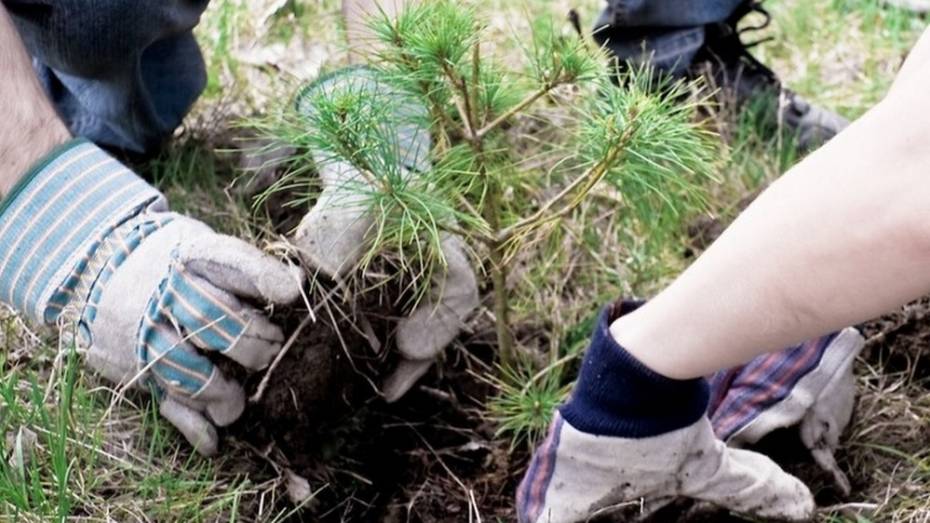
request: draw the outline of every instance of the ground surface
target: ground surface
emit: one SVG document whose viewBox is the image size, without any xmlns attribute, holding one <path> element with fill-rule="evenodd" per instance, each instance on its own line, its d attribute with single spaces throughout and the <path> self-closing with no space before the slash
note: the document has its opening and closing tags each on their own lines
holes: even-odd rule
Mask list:
<svg viewBox="0 0 930 523">
<path fill-rule="evenodd" d="M 496 382 L 488 317 L 484 311 L 421 385 L 399 403 L 386 407 L 375 391 L 378 378 L 391 363 L 391 356 L 372 356 L 371 344 L 335 312 L 308 332 L 274 376 L 275 384 L 228 433 L 220 459 L 196 457 L 144 396 L 115 396 L 105 383 L 83 373 L 68 347 L 59 346 L 55 332 L 27 327 L 11 311 L 0 312 L 0 519 L 35 521 L 71 518 L 99 521 L 512 521 L 511 498 L 528 456 L 527 444 L 500 430 L 502 408 L 488 405 L 506 393 L 537 405 L 544 414 L 574 373 L 572 358 L 549 390 L 527 376 Z M 294 224 L 294 213 L 273 205 L 253 209 L 239 191 L 236 177 L 238 122 L 283 98 L 302 82 L 344 62 L 338 0 L 214 0 L 198 31 L 210 66 L 210 85 L 194 113 L 163 155 L 139 167 L 167 193 L 177 209 L 194 214 L 219 229 L 270 247 Z M 784 434 L 764 447 L 787 467 L 811 482 L 823 507 L 817 518 L 824 522 L 930 522 L 930 363 L 926 349 L 930 336 L 930 301 L 924 300 L 863 326 L 868 342 L 856 366 L 860 394 L 855 417 L 837 457 L 853 481 L 853 494 L 842 499 Z M 854 119 L 881 97 L 925 21 L 872 0 L 770 1 L 773 24 L 760 35 L 775 38 L 753 50 L 795 90 Z M 648 296 L 682 268 L 690 249 L 686 222 L 666 245 L 645 245 L 641 232 L 615 229 L 600 218 L 599 241 L 583 241 L 570 234 L 559 237 L 561 252 L 519 272 L 515 284 L 517 338 L 540 352 L 583 346 L 592 310 L 618 294 Z M 750 122 L 725 120 L 721 132 L 729 146 L 720 184 L 712 188 L 710 215 L 725 224 L 743 200 L 797 160 L 784 142 L 759 135 Z M 517 37 L 526 33 L 526 12 L 549 12 L 560 19 L 574 6 L 587 26 L 596 17 L 596 0 L 475 1 L 491 22 L 490 42 L 508 60 L 519 60 Z M 369 313 L 374 333 L 387 339 L 391 309 L 374 302 L 354 306 L 354 314 Z M 302 508 L 288 500 L 288 488 L 310 488 Z M 292 330 L 302 317 L 300 311 L 280 312 L 279 319 Z M 588 231 L 586 223 L 569 221 L 567 229 Z M 730 516 L 717 513 L 697 520 L 726 521 Z M 342 343 L 330 344 L 335 328 L 343 335 Z M 529 381 L 534 387 L 507 387 Z"/>
</svg>

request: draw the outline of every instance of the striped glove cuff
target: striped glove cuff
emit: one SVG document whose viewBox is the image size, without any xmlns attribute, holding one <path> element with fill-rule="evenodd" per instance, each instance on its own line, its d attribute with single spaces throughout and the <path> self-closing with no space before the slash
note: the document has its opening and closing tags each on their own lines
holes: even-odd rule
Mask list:
<svg viewBox="0 0 930 523">
<path fill-rule="evenodd" d="M 153 204 L 164 207 L 164 199 L 160 193 L 102 150 L 84 139 L 76 139 L 58 148 L 30 170 L 0 206 L 0 300 L 23 312 L 33 321 L 54 322 L 71 295 L 60 290 L 75 286 L 103 241 L 113 230 Z"/>
</svg>

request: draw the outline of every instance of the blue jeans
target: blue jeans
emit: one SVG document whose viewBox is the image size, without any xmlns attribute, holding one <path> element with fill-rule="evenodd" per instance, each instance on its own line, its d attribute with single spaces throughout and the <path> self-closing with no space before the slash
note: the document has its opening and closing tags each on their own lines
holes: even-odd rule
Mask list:
<svg viewBox="0 0 930 523">
<path fill-rule="evenodd" d="M 205 64 L 192 32 L 209 0 L 0 0 L 7 7 L 32 57 L 39 79 L 72 132 L 102 145 L 137 153 L 151 153 L 174 131 L 206 85 Z"/>
<path fill-rule="evenodd" d="M 1 0 L 10 12 L 33 58 L 39 79 L 72 132 L 102 145 L 138 153 L 152 152 L 174 131 L 206 85 L 206 75 L 203 59 L 192 32 L 209 0 Z M 661 70 L 677 75 L 685 70 L 704 41 L 704 25 L 724 21 L 743 0 L 609 0 L 596 25 L 595 37 L 621 59 L 636 61 L 644 58 Z"/>
<path fill-rule="evenodd" d="M 744 0 L 607 0 L 607 5 L 595 24 L 594 37 L 601 45 L 605 45 L 617 58 L 635 63 L 648 62 L 661 71 L 674 75 L 681 75 L 687 70 L 697 52 L 704 43 L 705 25 L 721 22 L 727 19 Z"/>
</svg>

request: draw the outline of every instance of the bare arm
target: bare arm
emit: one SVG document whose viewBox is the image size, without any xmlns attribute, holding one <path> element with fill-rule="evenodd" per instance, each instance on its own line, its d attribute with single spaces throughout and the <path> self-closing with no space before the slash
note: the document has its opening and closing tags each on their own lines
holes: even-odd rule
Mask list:
<svg viewBox="0 0 930 523">
<path fill-rule="evenodd" d="M 930 110 L 926 97 L 930 59 L 930 31 L 917 44 L 888 96 L 840 135 L 796 166 L 763 193 L 691 267 L 647 305 L 612 324 L 612 336 L 649 367 L 672 378 L 692 378 L 747 361 L 752 357 L 874 317 L 930 291 L 930 123 L 926 116 Z"/>
<path fill-rule="evenodd" d="M 3 78 L 0 82 L 0 157 L 0 197 L 7 195 L 28 168 L 52 149 L 70 138 L 69 133 L 45 95 L 36 77 L 29 57 L 6 9 L 0 4 L 0 74 Z"/>
</svg>

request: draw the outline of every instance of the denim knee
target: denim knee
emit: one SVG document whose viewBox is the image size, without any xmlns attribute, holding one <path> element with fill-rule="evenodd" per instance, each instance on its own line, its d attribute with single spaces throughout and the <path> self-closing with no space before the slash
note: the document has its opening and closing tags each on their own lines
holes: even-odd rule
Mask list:
<svg viewBox="0 0 930 523">
<path fill-rule="evenodd" d="M 40 62 L 58 71 L 71 75 L 89 78 L 103 77 L 116 68 L 125 67 L 138 59 L 147 48 L 157 41 L 190 31 L 198 22 L 207 0 L 168 1 L 164 0 L 3 0 L 30 52 Z"/>
<path fill-rule="evenodd" d="M 617 27 L 634 27 L 685 28 L 699 26 L 724 21 L 744 0 L 710 0 L 704 1 L 680 0 L 607 0 L 607 4 L 598 21 L 598 25 L 609 25 Z"/>
<path fill-rule="evenodd" d="M 151 152 L 177 127 L 206 84 L 205 66 L 192 32 L 209 0 L 0 0 L 4 2 L 34 60 L 38 77 L 73 134 L 84 136 L 100 144 L 139 153 Z"/>
<path fill-rule="evenodd" d="M 595 25 L 594 38 L 599 44 L 605 46 L 613 56 L 625 62 L 637 64 L 648 63 L 658 71 L 675 76 L 684 75 L 698 50 L 704 43 L 705 25 L 725 21 L 745 0 L 714 0 L 708 1 L 674 0 L 608 0 Z"/>
</svg>

